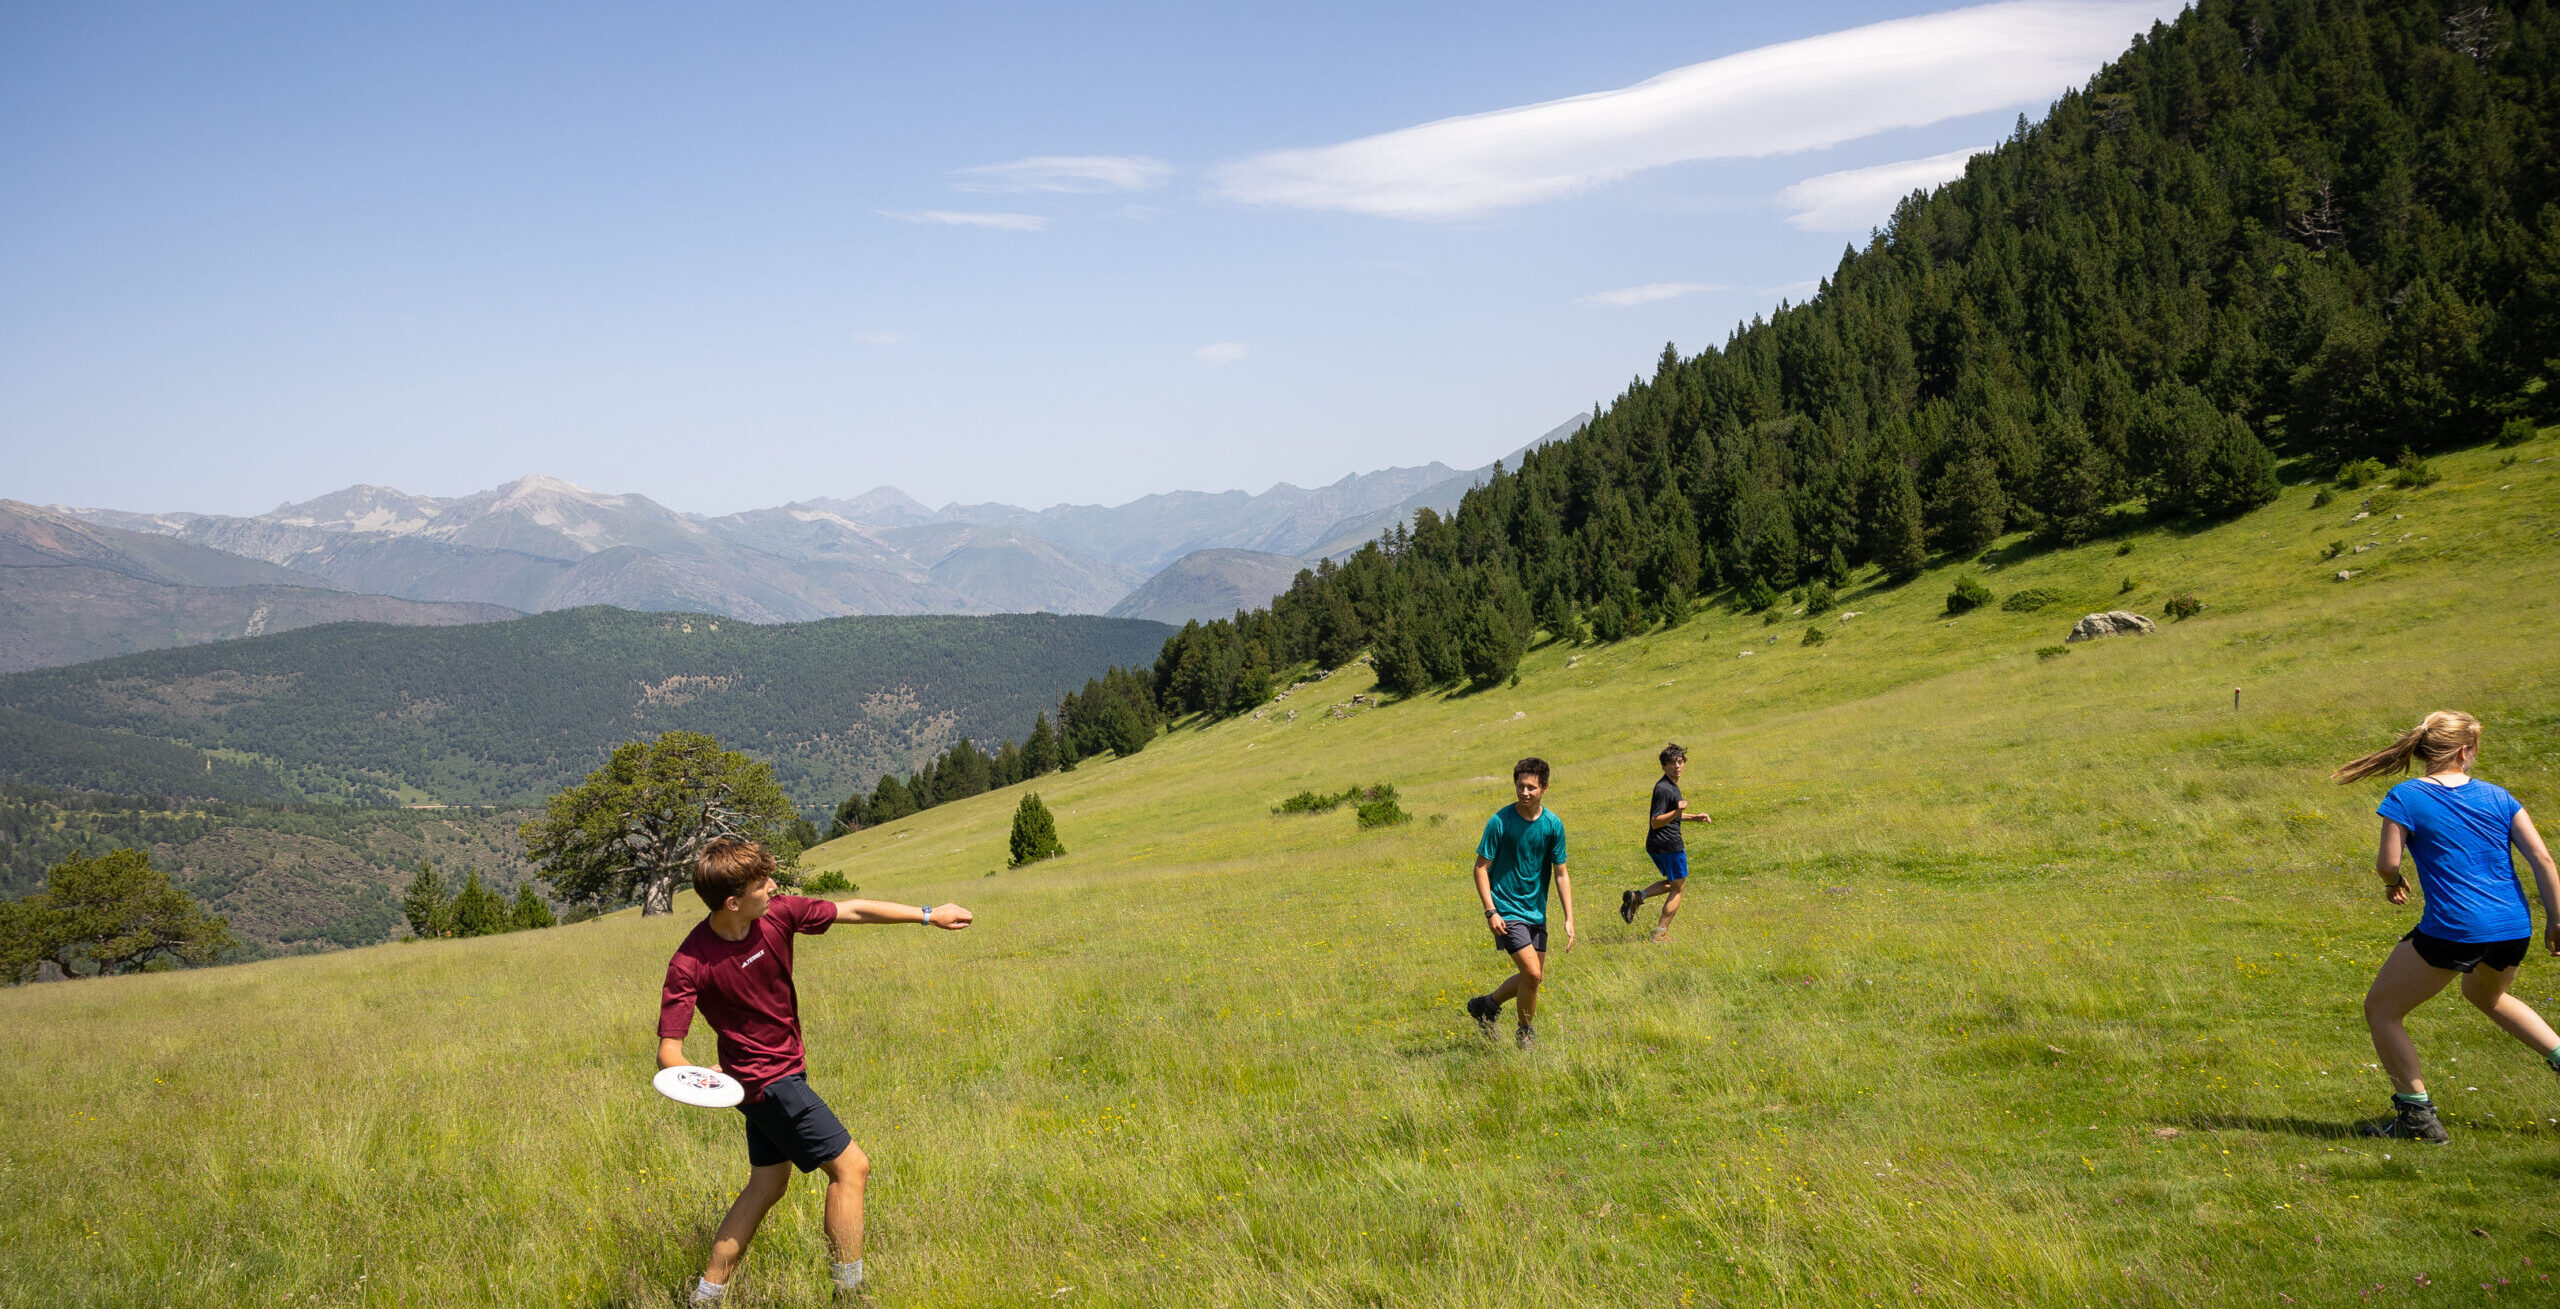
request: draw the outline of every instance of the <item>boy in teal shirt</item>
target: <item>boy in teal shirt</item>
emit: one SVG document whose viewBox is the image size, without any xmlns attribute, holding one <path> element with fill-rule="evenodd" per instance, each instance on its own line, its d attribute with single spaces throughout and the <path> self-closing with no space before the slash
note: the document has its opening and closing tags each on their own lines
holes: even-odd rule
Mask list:
<svg viewBox="0 0 2560 1309">
<path fill-rule="evenodd" d="M 1534 1044 L 1534 1019 L 1548 941 L 1546 906 L 1551 883 L 1563 906 L 1566 950 L 1571 949 L 1576 937 L 1564 825 L 1556 815 L 1542 807 L 1550 769 L 1541 758 L 1520 759 L 1512 772 L 1517 802 L 1496 812 L 1486 825 L 1477 852 L 1473 878 L 1495 946 L 1514 960 L 1517 971 L 1492 992 L 1467 1000 L 1467 1012 L 1489 1036 L 1495 1031 L 1502 1004 L 1517 999 L 1517 1045 L 1524 1050 Z"/>
</svg>

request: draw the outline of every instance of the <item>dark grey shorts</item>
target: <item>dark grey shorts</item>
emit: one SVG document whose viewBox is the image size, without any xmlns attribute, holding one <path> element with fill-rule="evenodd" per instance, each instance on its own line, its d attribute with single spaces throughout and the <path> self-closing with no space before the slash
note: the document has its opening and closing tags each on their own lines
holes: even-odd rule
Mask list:
<svg viewBox="0 0 2560 1309">
<path fill-rule="evenodd" d="M 1548 950 L 1548 930 L 1545 922 L 1531 923 L 1506 918 L 1503 932 L 1494 936 L 1495 947 L 1506 955 L 1515 955 L 1519 950 L 1533 948 L 1543 954 Z"/>
<path fill-rule="evenodd" d="M 853 1144 L 850 1135 L 823 1100 L 807 1084 L 804 1076 L 794 1073 L 764 1086 L 764 1099 L 736 1106 L 745 1119 L 750 1166 L 764 1167 L 789 1161 L 803 1173 L 812 1172 L 841 1154 Z"/>
</svg>

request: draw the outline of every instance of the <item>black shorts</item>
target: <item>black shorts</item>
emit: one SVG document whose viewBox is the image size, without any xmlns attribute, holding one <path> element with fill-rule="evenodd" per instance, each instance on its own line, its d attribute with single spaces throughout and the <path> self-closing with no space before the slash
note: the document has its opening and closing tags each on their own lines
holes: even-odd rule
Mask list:
<svg viewBox="0 0 2560 1309">
<path fill-rule="evenodd" d="M 736 1106 L 745 1119 L 750 1166 L 761 1168 L 788 1161 L 804 1173 L 812 1172 L 843 1153 L 853 1143 L 850 1135 L 825 1103 L 807 1084 L 804 1075 L 791 1074 L 764 1086 L 764 1099 Z"/>
<path fill-rule="evenodd" d="M 1548 950 L 1548 931 L 1545 922 L 1531 923 L 1519 920 L 1505 919 L 1503 932 L 1494 936 L 1495 948 L 1507 955 L 1514 955 L 1522 949 L 1533 948 L 1543 954 Z"/>
<path fill-rule="evenodd" d="M 2517 968 L 2531 947 L 2531 937 L 2495 942 L 2455 942 L 2413 929 L 2402 938 L 2410 944 L 2423 961 L 2436 968 L 2468 974 L 2484 963 L 2493 971 L 2502 972 Z"/>
</svg>

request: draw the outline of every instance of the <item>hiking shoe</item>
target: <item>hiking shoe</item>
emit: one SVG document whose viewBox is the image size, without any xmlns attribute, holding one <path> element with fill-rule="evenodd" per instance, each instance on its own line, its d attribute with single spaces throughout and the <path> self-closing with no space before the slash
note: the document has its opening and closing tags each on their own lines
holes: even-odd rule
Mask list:
<svg viewBox="0 0 2560 1309">
<path fill-rule="evenodd" d="M 1641 890 L 1629 889 L 1622 893 L 1620 912 L 1623 921 L 1631 925 L 1637 912 L 1643 901 Z"/>
<path fill-rule="evenodd" d="M 2394 1116 L 2390 1119 L 2366 1123 L 2359 1128 L 2360 1134 L 2369 1137 L 2419 1140 L 2434 1144 L 2446 1144 L 2450 1139 L 2432 1103 L 2416 1104 L 2394 1099 Z"/>
<path fill-rule="evenodd" d="M 1468 998 L 1465 1008 L 1483 1035 L 1490 1036 L 1495 1035 L 1500 1007 L 1489 1001 L 1488 997 L 1482 995 Z"/>
<path fill-rule="evenodd" d="M 1653 944 L 1667 944 L 1668 934 L 1668 928 L 1658 928 L 1652 934 L 1650 939 Z"/>
<path fill-rule="evenodd" d="M 1517 1029 L 1515 1041 L 1517 1048 L 1524 1051 L 1530 1049 L 1535 1044 L 1536 1038 L 1534 1029 L 1530 1025 L 1522 1024 Z"/>
</svg>

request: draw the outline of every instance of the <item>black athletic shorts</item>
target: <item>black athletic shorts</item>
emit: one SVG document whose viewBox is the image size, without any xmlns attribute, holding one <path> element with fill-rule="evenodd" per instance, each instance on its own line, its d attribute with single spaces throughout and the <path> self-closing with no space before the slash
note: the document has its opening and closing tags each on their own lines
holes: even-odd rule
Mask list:
<svg viewBox="0 0 2560 1309">
<path fill-rule="evenodd" d="M 2496 942 L 2455 942 L 2413 929 L 2401 939 L 2409 942 L 2422 960 L 2433 967 L 2468 974 L 2484 963 L 2493 971 L 2503 972 L 2516 968 L 2528 953 L 2532 942 L 2530 937 Z"/>
<path fill-rule="evenodd" d="M 766 1085 L 764 1099 L 736 1106 L 745 1119 L 750 1165 L 758 1168 L 786 1162 L 793 1163 L 802 1173 L 812 1172 L 844 1152 L 853 1143 L 849 1133 L 801 1074 L 791 1074 Z"/>
<path fill-rule="evenodd" d="M 1522 949 L 1533 948 L 1543 954 L 1548 950 L 1548 931 L 1545 922 L 1532 923 L 1506 918 L 1503 932 L 1493 936 L 1496 949 L 1507 955 L 1514 955 Z"/>
</svg>

